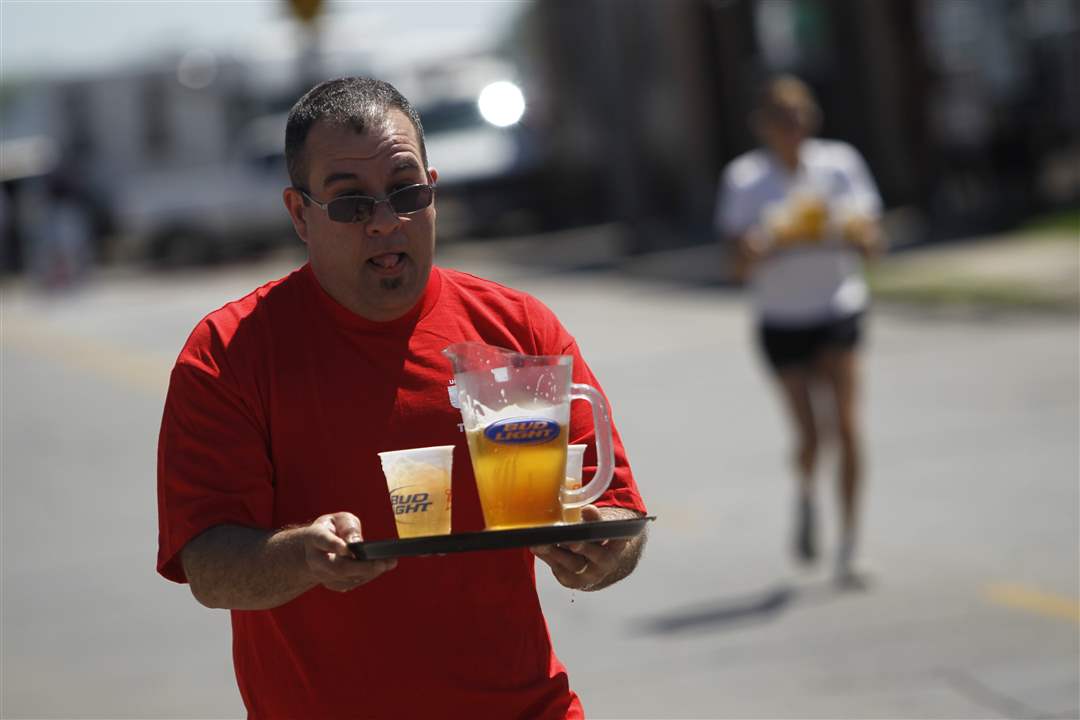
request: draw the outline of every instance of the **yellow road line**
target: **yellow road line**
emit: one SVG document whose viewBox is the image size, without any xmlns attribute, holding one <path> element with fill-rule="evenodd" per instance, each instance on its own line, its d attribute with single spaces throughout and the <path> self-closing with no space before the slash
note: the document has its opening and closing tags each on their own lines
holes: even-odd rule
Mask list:
<svg viewBox="0 0 1080 720">
<path fill-rule="evenodd" d="M 86 338 L 61 333 L 55 330 L 45 330 L 38 326 L 5 316 L 0 327 L 0 336 L 5 347 L 46 358 L 72 368 L 106 378 L 131 388 L 164 398 L 172 363 L 164 357 Z"/>
<path fill-rule="evenodd" d="M 1080 602 L 1074 599 L 1043 592 L 1019 584 L 996 584 L 985 587 L 984 594 L 991 602 L 1016 609 L 1024 610 L 1045 616 L 1069 620 L 1080 624 Z"/>
</svg>

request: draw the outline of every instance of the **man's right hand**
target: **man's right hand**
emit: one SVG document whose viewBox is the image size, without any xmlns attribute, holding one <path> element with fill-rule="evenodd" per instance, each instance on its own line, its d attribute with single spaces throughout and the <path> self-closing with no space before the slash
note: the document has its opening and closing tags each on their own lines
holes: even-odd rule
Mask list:
<svg viewBox="0 0 1080 720">
<path fill-rule="evenodd" d="M 351 513 L 340 512 L 322 516 L 310 524 L 290 527 L 275 531 L 225 524 L 212 527 L 187 543 L 180 557 L 193 595 L 206 607 L 239 610 L 265 610 L 281 606 L 318 585 L 340 592 L 346 592 L 370 581 L 396 566 L 395 560 L 359 561 L 353 558 L 346 543 L 362 539 L 360 521 Z"/>
<path fill-rule="evenodd" d="M 397 566 L 395 559 L 363 561 L 355 560 L 347 544 L 362 541 L 361 524 L 356 516 L 345 511 L 321 516 L 303 530 L 303 540 L 305 561 L 314 581 L 333 591 L 347 592 L 371 581 Z"/>
<path fill-rule="evenodd" d="M 735 238 L 735 251 L 733 259 L 732 272 L 734 279 L 740 282 L 746 282 L 750 277 L 755 267 L 770 254 L 775 250 L 775 239 L 760 225 L 754 225 L 743 234 Z"/>
</svg>

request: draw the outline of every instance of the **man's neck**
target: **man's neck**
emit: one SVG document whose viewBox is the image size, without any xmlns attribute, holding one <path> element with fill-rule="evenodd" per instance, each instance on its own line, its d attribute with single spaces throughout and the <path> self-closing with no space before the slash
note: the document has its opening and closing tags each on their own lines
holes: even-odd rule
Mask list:
<svg viewBox="0 0 1080 720">
<path fill-rule="evenodd" d="M 774 155 L 782 167 L 790 173 L 794 173 L 799 169 L 800 163 L 800 157 L 798 147 L 792 151 L 778 152 L 774 151 Z"/>
</svg>

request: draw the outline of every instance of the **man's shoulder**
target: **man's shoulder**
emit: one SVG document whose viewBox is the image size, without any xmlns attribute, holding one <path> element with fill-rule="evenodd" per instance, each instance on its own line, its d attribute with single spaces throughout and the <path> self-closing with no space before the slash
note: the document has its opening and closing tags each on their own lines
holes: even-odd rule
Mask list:
<svg viewBox="0 0 1080 720">
<path fill-rule="evenodd" d="M 303 267 L 283 277 L 269 281 L 247 293 L 243 296 L 227 302 L 204 316 L 192 331 L 185 349 L 189 349 L 194 345 L 204 345 L 216 341 L 228 346 L 242 328 L 250 326 L 262 316 L 273 312 L 275 306 L 289 305 L 295 295 L 293 291 L 296 285 L 303 280 L 302 275 Z"/>
<path fill-rule="evenodd" d="M 724 172 L 725 181 L 728 188 L 734 190 L 743 190 L 755 185 L 767 176 L 770 166 L 767 155 L 762 149 L 754 149 L 741 154 L 728 163 Z"/>
<path fill-rule="evenodd" d="M 861 155 L 855 147 L 847 142 L 840 140 L 817 138 L 813 138 L 806 141 L 806 155 L 807 161 L 815 165 L 832 168 L 841 168 L 845 169 L 856 163 L 861 162 Z"/>
<path fill-rule="evenodd" d="M 447 289 L 461 299 L 492 303 L 504 303 L 512 305 L 520 305 L 535 299 L 524 291 L 509 287 L 498 282 L 459 270 L 440 267 L 444 284 L 444 293 Z"/>
<path fill-rule="evenodd" d="M 439 268 L 443 276 L 443 290 L 442 305 L 446 312 L 467 317 L 474 326 L 500 332 L 499 328 L 515 333 L 521 330 L 544 333 L 550 329 L 559 327 L 559 322 L 553 311 L 534 296 L 524 291 L 509 287 L 498 282 L 461 271 Z"/>
</svg>

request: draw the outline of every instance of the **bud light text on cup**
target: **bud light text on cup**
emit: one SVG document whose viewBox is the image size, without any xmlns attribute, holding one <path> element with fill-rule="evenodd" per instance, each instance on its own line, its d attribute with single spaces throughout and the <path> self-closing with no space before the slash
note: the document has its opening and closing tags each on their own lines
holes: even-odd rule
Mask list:
<svg viewBox="0 0 1080 720">
<path fill-rule="evenodd" d="M 391 494 L 391 502 L 395 515 L 427 512 L 433 503 L 430 499 L 429 493 L 423 492 L 418 493 L 396 494 Z"/>
<path fill-rule="evenodd" d="M 520 445 L 542 444 L 556 439 L 560 433 L 560 427 L 557 422 L 546 419 L 513 419 L 493 423 L 484 429 L 484 436 L 493 443 Z"/>
</svg>

